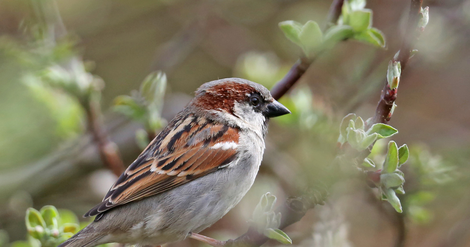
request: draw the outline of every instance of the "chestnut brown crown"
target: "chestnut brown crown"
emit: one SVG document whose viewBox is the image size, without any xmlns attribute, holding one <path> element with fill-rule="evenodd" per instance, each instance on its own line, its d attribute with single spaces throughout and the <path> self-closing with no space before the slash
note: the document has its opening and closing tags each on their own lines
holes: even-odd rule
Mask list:
<svg viewBox="0 0 470 247">
<path fill-rule="evenodd" d="M 254 111 L 262 113 L 267 118 L 275 117 L 291 113 L 288 109 L 274 99 L 268 89 L 261 85 L 244 79 L 236 78 L 227 78 L 209 82 L 202 85 L 196 92 L 196 98 L 190 103 L 193 105 L 208 110 L 215 110 L 224 111 L 234 115 L 235 103 L 251 105 Z"/>
</svg>

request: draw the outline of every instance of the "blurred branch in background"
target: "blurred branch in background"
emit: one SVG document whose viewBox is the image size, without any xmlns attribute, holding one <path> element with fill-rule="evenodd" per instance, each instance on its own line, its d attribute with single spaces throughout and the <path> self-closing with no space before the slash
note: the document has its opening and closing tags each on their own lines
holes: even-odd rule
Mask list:
<svg viewBox="0 0 470 247">
<path fill-rule="evenodd" d="M 121 175 L 125 168 L 117 147 L 108 137 L 102 122 L 102 116 L 100 102 L 104 82 L 99 78 L 87 72 L 82 60 L 76 56 L 72 56 L 62 61 L 57 61 L 44 71 L 41 79 L 53 87 L 54 87 L 67 93 L 71 96 L 77 99 L 84 110 L 87 121 L 87 127 L 93 137 L 103 163 L 106 166 L 117 176 Z M 63 23 L 55 1 L 53 0 L 30 0 L 35 11 L 38 27 L 45 30 L 42 43 L 49 46 L 48 49 L 54 49 L 59 42 L 67 36 L 67 31 Z M 43 49 L 41 46 L 37 48 Z"/>
</svg>

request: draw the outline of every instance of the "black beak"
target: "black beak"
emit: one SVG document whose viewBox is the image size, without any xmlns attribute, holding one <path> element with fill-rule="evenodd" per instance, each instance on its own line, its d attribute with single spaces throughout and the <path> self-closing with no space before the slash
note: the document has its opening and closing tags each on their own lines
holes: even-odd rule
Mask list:
<svg viewBox="0 0 470 247">
<path fill-rule="evenodd" d="M 278 101 L 275 100 L 271 103 L 267 104 L 266 110 L 264 111 L 264 115 L 269 118 L 276 117 L 291 113 L 285 106 L 278 102 Z"/>
</svg>

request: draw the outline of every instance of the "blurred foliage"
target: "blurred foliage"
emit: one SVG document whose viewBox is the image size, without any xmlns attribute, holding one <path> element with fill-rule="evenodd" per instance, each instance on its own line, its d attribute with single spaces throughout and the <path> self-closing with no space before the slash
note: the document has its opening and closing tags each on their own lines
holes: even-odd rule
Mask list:
<svg viewBox="0 0 470 247">
<path fill-rule="evenodd" d="M 66 146 L 64 141 L 82 138 L 85 117 L 82 102 L 92 99 L 99 101 L 106 113 L 114 102 L 116 110 L 142 125 L 135 135 L 140 148 L 144 147 L 157 129 L 186 103 L 189 95 L 203 82 L 234 75 L 261 83 L 269 88 L 282 78 L 298 56 L 295 45 L 306 55 L 315 57 L 315 63 L 302 80 L 281 102 L 291 110 L 293 114 L 272 120 L 264 163 L 253 189 L 244 201 L 207 234 L 226 229 L 224 237 L 233 239 L 246 225 L 246 219 L 239 216 L 250 214 L 258 202 L 259 194 L 273 190 L 281 202 L 295 188 L 326 178 L 325 171 L 336 155 L 336 141 L 347 142 L 357 151 L 375 141 L 371 155 L 362 163 L 356 165 L 363 171 L 377 172 L 382 181 L 376 194 L 399 199 L 411 243 L 422 247 L 440 241 L 437 236 L 446 236 L 447 230 L 458 226 L 457 222 L 468 218 L 468 158 L 469 114 L 463 109 L 468 103 L 467 62 L 469 54 L 469 1 L 432 1 L 432 7 L 422 9 L 420 27 L 428 25 L 418 45 L 420 53 L 411 60 L 413 65 L 403 76 L 398 64 L 391 62 L 386 74 L 386 66 L 400 42 L 400 32 L 407 17 L 404 11 L 408 2 L 380 2 L 356 0 L 347 1 L 338 23 L 323 24 L 330 2 L 300 0 L 296 1 L 194 1 L 182 0 L 160 1 L 58 1 L 56 6 L 70 32 L 64 36 L 56 31 L 59 25 L 51 25 L 51 8 L 33 10 L 28 1 L 3 1 L 0 10 L 2 35 L 0 39 L 0 132 L 0 173 L 20 182 L 26 171 L 35 172 L 34 182 L 44 184 L 53 182 L 50 177 L 43 177 L 41 162 L 30 162 L 51 154 L 57 148 Z M 347 206 L 344 217 L 323 211 L 326 206 L 316 213 L 320 219 L 307 218 L 287 232 L 295 245 L 312 246 L 374 246 L 379 242 L 388 246 L 389 235 L 394 233 L 386 218 L 355 194 L 363 188 L 342 177 L 342 187 L 334 189 L 334 205 Z M 16 198 L 20 192 L 16 192 L 0 201 L 0 246 L 36 246 L 43 241 L 45 245 L 68 235 L 62 228 L 64 222 L 79 224 L 73 212 L 59 210 L 60 220 L 56 228 L 43 219 L 45 225 L 40 221 L 41 211 L 29 211 L 37 221 L 31 230 L 40 240 L 28 235 L 27 241 L 23 241 L 26 229 Z M 79 172 L 72 175 L 63 170 L 64 178 L 42 191 L 28 190 L 28 205 L 43 205 L 52 204 L 71 209 L 80 214 L 103 196 L 88 192 L 97 190 L 87 181 L 96 167 L 86 166 L 88 160 L 83 160 Z M 362 118 L 349 121 L 338 131 L 341 118 L 350 111 L 362 116 L 372 115 L 384 77 L 394 87 L 400 87 L 399 104 L 391 123 L 401 133 L 393 136 L 396 143 L 409 143 L 409 161 L 401 167 L 404 150 L 393 142 L 381 140 L 366 128 L 367 124 Z M 138 155 L 138 148 L 124 146 L 125 158 L 129 162 Z M 198 244 L 186 241 L 175 246 L 194 246 Z M 368 46 L 355 42 L 339 42 L 346 39 L 374 45 Z M 131 134 L 112 137 L 119 139 L 134 135 L 133 128 Z M 388 50 L 374 48 L 385 46 L 386 33 Z M 39 235 L 36 226 L 42 227 L 45 231 Z M 155 73 L 150 71 L 165 71 L 166 75 Z M 54 164 L 50 169 L 64 169 Z M 150 73 L 142 84 L 137 83 Z M 131 137 L 125 143 L 135 143 Z M 33 1 L 38 4 L 52 1 Z"/>
<path fill-rule="evenodd" d="M 130 97 L 125 95 L 116 97 L 114 109 L 135 121 L 141 122 L 145 126 L 145 130 L 140 130 L 136 132 L 136 139 L 137 143 L 141 149 L 144 149 L 148 144 L 151 141 L 149 137 L 155 137 L 156 135 L 155 131 L 166 125 L 166 120 L 161 117 L 161 113 L 163 106 L 163 102 L 167 81 L 166 75 L 162 71 L 154 72 L 147 76 L 142 83 L 139 91 L 133 91 Z"/>
<path fill-rule="evenodd" d="M 286 233 L 279 229 L 281 222 L 281 212 L 274 212 L 274 206 L 277 200 L 277 197 L 268 192 L 266 194 L 262 195 L 259 202 L 255 208 L 253 212 L 251 221 L 252 225 L 256 228 L 259 233 L 263 234 L 269 238 L 277 241 L 284 244 L 292 244 L 292 240 L 290 238 Z"/>
</svg>

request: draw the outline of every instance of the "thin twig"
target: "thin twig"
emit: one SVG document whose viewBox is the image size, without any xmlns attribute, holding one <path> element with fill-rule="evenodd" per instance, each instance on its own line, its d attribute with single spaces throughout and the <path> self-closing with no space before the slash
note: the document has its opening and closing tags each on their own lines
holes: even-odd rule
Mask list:
<svg viewBox="0 0 470 247">
<path fill-rule="evenodd" d="M 96 100 L 90 99 L 82 103 L 86 113 L 87 118 L 88 128 L 92 135 L 99 151 L 102 162 L 117 176 L 119 176 L 124 172 L 125 168 L 124 164 L 119 153 L 117 145 L 113 142 L 110 141 L 106 131 L 103 126 L 101 120 L 102 116 L 99 104 Z"/>
<path fill-rule="evenodd" d="M 400 50 L 397 58 L 393 58 L 392 62 L 400 62 L 402 72 L 403 72 L 410 58 L 413 43 L 418 39 L 420 35 L 423 30 L 422 30 L 417 27 L 420 16 L 420 13 L 422 5 L 422 0 L 412 0 L 410 7 L 408 23 L 406 30 L 404 34 Z M 373 120 L 373 123 L 387 123 L 390 121 L 392 114 L 392 109 L 397 97 L 398 88 L 391 89 L 386 79 L 384 81 L 384 87 L 382 91 L 381 97 L 379 101 L 376 109 L 376 113 Z"/>
<path fill-rule="evenodd" d="M 298 60 L 289 71 L 285 76 L 283 76 L 285 77 L 275 84 L 271 91 L 271 93 L 274 99 L 279 99 L 284 95 L 298 82 L 301 77 L 307 70 L 313 61 L 304 57 Z"/>
</svg>

